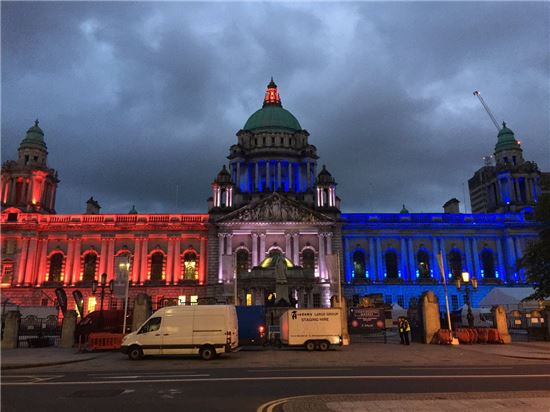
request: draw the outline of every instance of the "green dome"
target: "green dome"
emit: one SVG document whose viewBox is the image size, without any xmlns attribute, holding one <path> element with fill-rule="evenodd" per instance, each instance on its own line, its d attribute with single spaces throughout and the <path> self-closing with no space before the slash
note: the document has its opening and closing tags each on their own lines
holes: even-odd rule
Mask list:
<svg viewBox="0 0 550 412">
<path fill-rule="evenodd" d="M 520 149 L 520 144 L 515 138 L 514 132 L 510 129 L 506 127 L 506 123 L 503 121 L 503 128 L 499 131 L 498 135 L 498 139 L 497 143 L 495 147 L 495 152 L 506 150 L 515 149 Z"/>
<path fill-rule="evenodd" d="M 26 145 L 38 146 L 41 148 L 46 149 L 46 145 L 44 139 L 44 133 L 38 125 L 38 120 L 36 120 L 34 126 L 30 127 L 27 132 L 25 137 L 22 141 L 20 146 L 28 146 Z"/>
<path fill-rule="evenodd" d="M 265 105 L 263 108 L 255 112 L 247 121 L 243 129 L 248 130 L 263 129 L 280 128 L 289 129 L 297 131 L 302 129 L 297 119 L 291 113 L 280 106 L 276 105 Z"/>
</svg>

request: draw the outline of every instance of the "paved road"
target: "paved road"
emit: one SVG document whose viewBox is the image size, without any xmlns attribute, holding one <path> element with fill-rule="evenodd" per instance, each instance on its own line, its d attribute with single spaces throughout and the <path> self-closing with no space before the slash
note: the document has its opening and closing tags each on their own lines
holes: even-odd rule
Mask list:
<svg viewBox="0 0 550 412">
<path fill-rule="evenodd" d="M 305 368 L 204 368 L 160 371 L 130 363 L 125 369 L 115 370 L 60 373 L 42 368 L 23 371 L 5 371 L 2 377 L 2 409 L 9 412 L 34 410 L 47 411 L 129 411 L 133 412 L 163 410 L 194 411 L 256 411 L 259 406 L 276 399 L 307 395 L 348 394 L 410 393 L 520 391 L 550 391 L 550 372 L 547 365 L 452 366 L 393 366 Z"/>
</svg>

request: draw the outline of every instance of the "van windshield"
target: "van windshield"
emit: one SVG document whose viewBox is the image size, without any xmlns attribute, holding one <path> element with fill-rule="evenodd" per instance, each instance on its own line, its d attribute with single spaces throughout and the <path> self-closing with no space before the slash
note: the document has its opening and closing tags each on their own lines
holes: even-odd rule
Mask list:
<svg viewBox="0 0 550 412">
<path fill-rule="evenodd" d="M 156 331 L 160 329 L 161 321 L 162 317 L 154 317 L 156 318 L 151 318 L 147 323 L 143 325 L 139 332 L 140 333 L 146 333 Z"/>
</svg>

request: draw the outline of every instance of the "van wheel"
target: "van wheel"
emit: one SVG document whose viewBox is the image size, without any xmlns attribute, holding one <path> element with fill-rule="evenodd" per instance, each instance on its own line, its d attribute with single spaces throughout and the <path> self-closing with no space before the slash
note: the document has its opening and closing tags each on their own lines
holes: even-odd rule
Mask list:
<svg viewBox="0 0 550 412">
<path fill-rule="evenodd" d="M 130 347 L 128 352 L 128 356 L 130 360 L 139 360 L 143 358 L 143 353 L 142 349 L 138 346 L 136 345 L 134 345 Z"/>
<path fill-rule="evenodd" d="M 212 360 L 216 355 L 215 347 L 214 349 L 213 347 L 208 345 L 201 348 L 199 352 L 200 355 L 203 360 Z"/>
<path fill-rule="evenodd" d="M 308 341 L 305 343 L 305 347 L 307 351 L 311 351 L 315 350 L 315 342 L 313 341 Z"/>
<path fill-rule="evenodd" d="M 325 341 L 321 341 L 320 343 L 319 341 L 319 350 L 322 351 L 326 351 L 328 350 L 330 345 L 329 342 Z"/>
</svg>

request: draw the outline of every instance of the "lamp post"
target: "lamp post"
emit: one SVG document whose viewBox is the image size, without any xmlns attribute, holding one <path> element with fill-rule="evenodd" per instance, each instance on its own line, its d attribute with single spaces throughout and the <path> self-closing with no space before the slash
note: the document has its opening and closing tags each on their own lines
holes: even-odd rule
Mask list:
<svg viewBox="0 0 550 412">
<path fill-rule="evenodd" d="M 92 284 L 92 295 L 96 293 L 98 286 L 101 290 L 100 299 L 100 309 L 99 322 L 101 328 L 103 325 L 103 305 L 105 294 L 105 290 L 107 287 L 112 294 L 113 288 L 113 283 L 112 279 L 108 284 L 107 281 L 107 274 L 103 273 L 101 276 L 101 280 L 100 284 L 95 278 Z"/>
<path fill-rule="evenodd" d="M 478 286 L 476 278 L 470 278 L 470 274 L 467 272 L 462 272 L 461 279 L 457 279 L 456 284 L 457 282 L 457 289 L 461 291 L 461 283 L 465 284 L 464 285 L 466 296 L 467 314 L 468 328 L 474 328 L 474 316 L 472 312 L 470 294 L 470 284 L 474 292 Z"/>
</svg>

